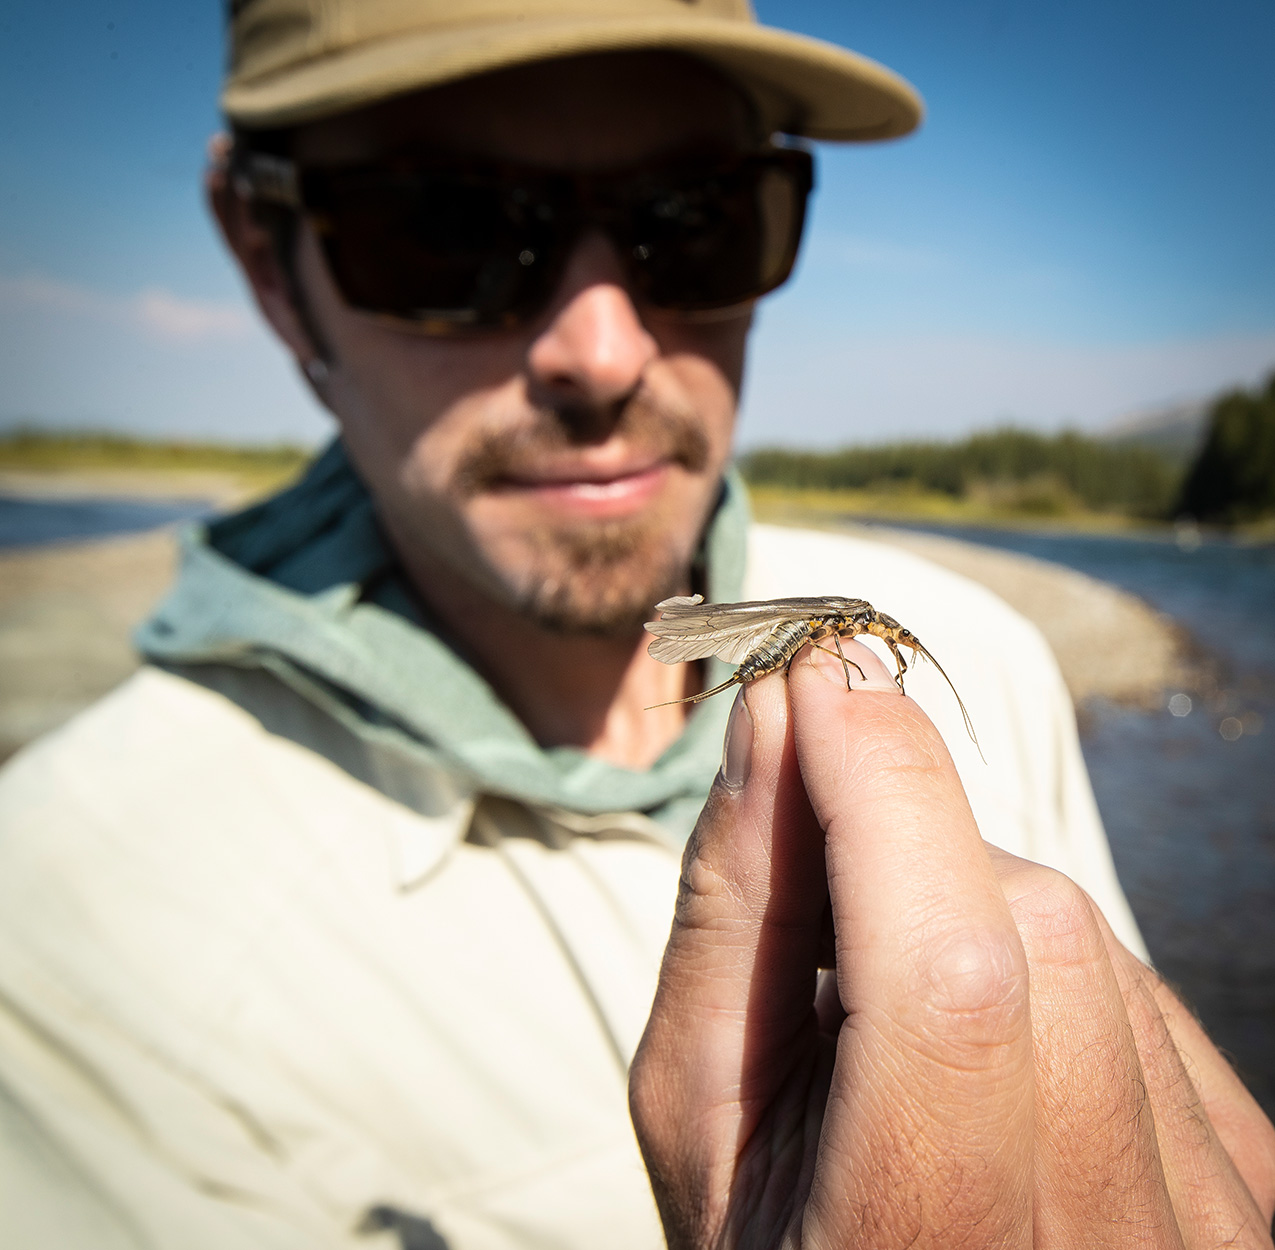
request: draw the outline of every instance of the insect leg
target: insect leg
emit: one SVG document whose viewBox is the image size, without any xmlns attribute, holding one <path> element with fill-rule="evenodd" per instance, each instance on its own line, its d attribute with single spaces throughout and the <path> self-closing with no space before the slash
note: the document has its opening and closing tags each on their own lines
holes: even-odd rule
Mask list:
<svg viewBox="0 0 1275 1250">
<path fill-rule="evenodd" d="M 852 689 L 849 677 L 849 666 L 853 666 L 859 674 L 861 679 L 866 683 L 866 677 L 861 668 L 856 662 L 848 660 L 842 649 L 839 634 L 833 633 L 833 639 L 837 655 L 841 661 L 846 678 L 848 690 Z"/>
<path fill-rule="evenodd" d="M 834 634 L 834 642 L 837 642 L 837 648 L 836 652 L 829 649 L 816 643 L 811 643 L 812 648 L 820 650 L 830 655 L 835 654 L 843 664 L 843 667 L 847 665 L 855 668 L 859 673 L 862 679 L 866 682 L 866 678 L 860 666 L 854 661 L 848 659 L 841 651 L 839 643 Z M 848 668 L 846 668 L 847 682 L 848 689 L 852 689 L 848 676 Z"/>
<path fill-rule="evenodd" d="M 896 660 L 897 668 L 896 681 L 901 693 L 905 693 L 903 679 L 903 675 L 907 668 L 907 664 L 895 640 L 888 636 L 884 636 L 884 641 Z"/>
</svg>

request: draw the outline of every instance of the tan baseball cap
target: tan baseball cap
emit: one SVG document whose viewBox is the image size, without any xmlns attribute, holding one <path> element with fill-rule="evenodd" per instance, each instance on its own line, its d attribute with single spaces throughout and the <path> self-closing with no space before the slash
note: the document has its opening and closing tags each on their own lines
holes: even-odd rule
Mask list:
<svg viewBox="0 0 1275 1250">
<path fill-rule="evenodd" d="M 898 75 L 869 59 L 819 40 L 759 25 L 746 0 L 231 0 L 229 71 L 220 103 L 231 121 L 248 128 L 285 127 L 347 111 L 400 94 L 523 63 L 590 53 L 659 49 L 690 53 L 718 67 L 752 95 L 769 130 L 817 139 L 870 141 L 908 134 L 920 121 L 923 106 L 915 90 Z"/>
</svg>

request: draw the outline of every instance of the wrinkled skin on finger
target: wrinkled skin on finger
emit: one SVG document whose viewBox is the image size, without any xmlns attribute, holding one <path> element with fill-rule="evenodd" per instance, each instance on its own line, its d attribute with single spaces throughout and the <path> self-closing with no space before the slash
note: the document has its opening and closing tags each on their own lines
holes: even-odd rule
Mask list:
<svg viewBox="0 0 1275 1250">
<path fill-rule="evenodd" d="M 824 906 L 823 836 L 801 786 L 783 676 L 775 674 L 748 687 L 731 718 L 752 734 L 748 783 L 738 789 L 718 779 L 686 849 L 672 934 L 662 970 L 656 1005 L 633 1066 L 631 1096 L 633 1113 L 670 1245 L 780 1244 L 808 1189 L 834 1056 L 834 1041 L 820 1033 L 812 1007 Z"/>
<path fill-rule="evenodd" d="M 803 652 L 786 681 L 778 675 L 748 687 L 732 719 L 732 748 L 686 853 L 678 907 L 652 1016 L 633 1068 L 631 1095 L 635 1122 L 671 1246 L 1268 1246 L 1275 1173 L 1275 1133 L 1167 987 L 1118 944 L 1085 894 L 1065 877 L 984 845 L 941 739 L 869 650 L 850 644 L 866 679 L 852 684 L 837 658 Z"/>
<path fill-rule="evenodd" d="M 1197 1026 L 1190 1032 L 1173 1018 L 1191 1019 L 1156 975 L 1122 946 L 1085 892 L 1060 873 L 988 847 L 1029 956 L 1037 1091 L 1035 1149 L 1037 1201 L 1035 1244 L 1066 1244 L 1076 1227 L 1084 1227 L 1088 1245 L 1129 1245 L 1132 1226 L 1155 1238 L 1150 1244 L 1201 1246 L 1268 1246 L 1271 1180 L 1275 1151 L 1270 1123 Z M 1234 1155 L 1213 1126 L 1214 1113 L 1229 1126 Z M 1190 1073 L 1208 1073 L 1209 1104 L 1202 1098 Z"/>
</svg>

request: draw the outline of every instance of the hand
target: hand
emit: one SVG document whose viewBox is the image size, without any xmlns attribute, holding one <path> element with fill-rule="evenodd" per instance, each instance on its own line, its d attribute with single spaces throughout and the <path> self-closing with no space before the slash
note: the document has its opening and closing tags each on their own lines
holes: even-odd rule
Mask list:
<svg viewBox="0 0 1275 1250">
<path fill-rule="evenodd" d="M 731 717 L 726 760 L 686 852 L 675 919 L 650 1020 L 633 1066 L 630 1091 L 634 1120 L 671 1247 L 1266 1247 L 1275 1196 L 1275 1130 L 1185 1009 L 1159 979 L 1118 943 L 1087 896 L 1066 877 L 983 844 L 951 760 L 937 732 L 868 649 L 852 643 L 846 650 L 867 675 L 850 694 L 838 659 L 807 648 L 789 672 L 747 686 Z"/>
</svg>

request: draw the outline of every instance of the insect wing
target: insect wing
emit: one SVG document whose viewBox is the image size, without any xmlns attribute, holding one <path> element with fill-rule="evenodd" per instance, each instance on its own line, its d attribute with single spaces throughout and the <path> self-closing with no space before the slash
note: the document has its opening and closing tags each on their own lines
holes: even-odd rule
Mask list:
<svg viewBox="0 0 1275 1250">
<path fill-rule="evenodd" d="M 669 664 L 715 656 L 731 663 L 740 663 L 774 632 L 775 622 L 769 621 L 760 626 L 738 627 L 732 630 L 718 630 L 708 635 L 685 637 L 657 637 L 650 645 L 649 652 L 656 659 Z"/>
<path fill-rule="evenodd" d="M 761 644 L 780 623 L 793 618 L 794 614 L 769 601 L 750 603 L 716 605 L 703 603 L 702 596 L 677 597 L 663 601 L 657 607 L 663 614 L 659 620 L 648 622 L 645 628 L 656 636 L 649 649 L 652 656 L 666 664 L 715 656 L 732 663 L 739 663 Z"/>
</svg>

